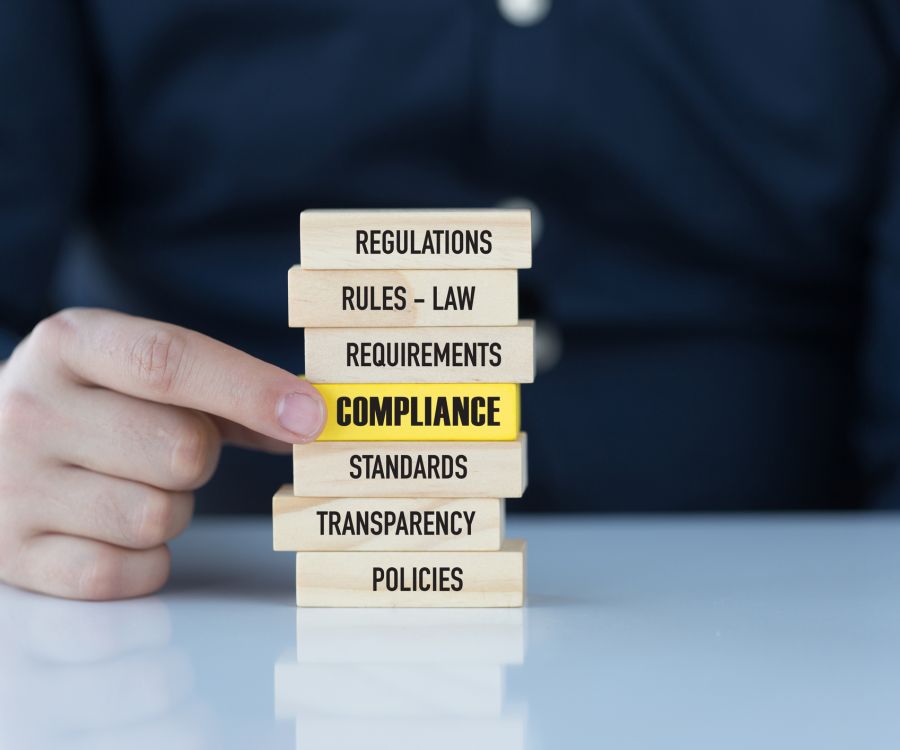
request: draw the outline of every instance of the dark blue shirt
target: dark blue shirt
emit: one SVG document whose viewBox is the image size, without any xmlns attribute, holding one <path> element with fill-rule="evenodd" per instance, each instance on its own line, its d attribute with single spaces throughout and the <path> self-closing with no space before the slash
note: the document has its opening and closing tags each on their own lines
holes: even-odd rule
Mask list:
<svg viewBox="0 0 900 750">
<path fill-rule="evenodd" d="M 525 423 L 530 435 L 531 488 L 513 507 L 549 509 L 751 509 L 900 506 L 900 5 L 894 0 L 556 0 L 546 18 L 529 28 L 510 25 L 491 2 L 454 0 L 151 0 L 6 0 L 0 8 L 0 308 L 8 348 L 46 313 L 71 304 L 104 305 L 193 327 L 295 371 L 302 370 L 302 335 L 287 328 L 285 273 L 298 260 L 297 213 L 307 207 L 493 206 L 515 195 L 534 201 L 544 224 L 531 270 L 521 274 L 523 316 L 536 316 L 562 357 L 525 390 Z M 268 511 L 271 491 L 290 476 L 289 461 L 229 450 L 218 476 L 200 498 L 201 509 Z"/>
</svg>

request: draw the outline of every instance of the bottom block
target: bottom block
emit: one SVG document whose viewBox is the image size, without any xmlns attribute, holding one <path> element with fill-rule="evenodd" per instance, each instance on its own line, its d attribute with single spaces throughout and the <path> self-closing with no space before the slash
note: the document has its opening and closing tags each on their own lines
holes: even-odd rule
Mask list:
<svg viewBox="0 0 900 750">
<path fill-rule="evenodd" d="M 342 607 L 520 607 L 524 601 L 525 542 L 521 540 L 506 540 L 499 551 L 466 552 L 301 552 L 297 554 L 297 606 Z"/>
</svg>

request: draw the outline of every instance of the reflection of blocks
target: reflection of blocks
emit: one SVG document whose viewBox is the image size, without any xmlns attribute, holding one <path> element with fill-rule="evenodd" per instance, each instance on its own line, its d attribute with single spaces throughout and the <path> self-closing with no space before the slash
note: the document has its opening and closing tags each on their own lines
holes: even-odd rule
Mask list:
<svg viewBox="0 0 900 750">
<path fill-rule="evenodd" d="M 525 716 L 515 714 L 489 718 L 463 717 L 445 719 L 441 718 L 339 719 L 304 716 L 296 720 L 296 746 L 298 750 L 309 750 L 364 747 L 368 750 L 471 750 L 488 747 L 492 750 L 522 750 L 525 746 Z"/>
<path fill-rule="evenodd" d="M 521 496 L 527 485 L 526 436 L 520 429 L 520 385 L 534 379 L 534 324 L 518 321 L 517 270 L 531 266 L 531 216 L 528 210 L 316 210 L 300 214 L 301 263 L 288 271 L 289 325 L 305 329 L 307 376 L 324 397 L 328 419 L 316 443 L 293 446 L 294 489 L 284 488 L 273 499 L 275 549 L 297 551 L 297 605 L 317 607 L 521 607 L 524 601 L 524 541 L 503 539 L 504 500 Z M 419 649 L 439 649 L 442 643 L 425 637 Z"/>
<path fill-rule="evenodd" d="M 342 607 L 519 607 L 523 605 L 525 545 L 524 540 L 506 540 L 499 551 L 381 552 L 301 552 L 297 554 L 297 606 Z"/>
<path fill-rule="evenodd" d="M 297 613 L 297 660 L 306 663 L 453 663 L 494 663 L 506 665 L 524 664 L 524 610 L 519 608 L 475 609 L 334 609 L 298 608 Z"/>
<path fill-rule="evenodd" d="M 505 513 L 504 500 L 480 498 L 394 498 L 387 507 L 383 498 L 327 498 L 295 497 L 291 485 L 284 485 L 273 498 L 274 549 L 279 550 L 308 551 L 349 550 L 498 550 L 503 540 Z"/>
<path fill-rule="evenodd" d="M 497 716 L 502 715 L 504 690 L 504 668 L 498 664 L 468 664 L 434 663 L 426 665 L 412 664 L 325 664 L 296 662 L 291 654 L 275 664 L 276 715 L 282 718 L 307 716 L 358 717 Z"/>
<path fill-rule="evenodd" d="M 278 718 L 295 719 L 296 747 L 305 749 L 353 747 L 384 748 L 392 750 L 449 749 L 490 747 L 494 750 L 523 750 L 526 717 L 522 706 L 506 699 L 506 665 L 524 663 L 524 609 L 324 609 L 302 608 L 297 610 L 297 653 L 285 652 L 274 666 L 275 711 Z"/>
</svg>

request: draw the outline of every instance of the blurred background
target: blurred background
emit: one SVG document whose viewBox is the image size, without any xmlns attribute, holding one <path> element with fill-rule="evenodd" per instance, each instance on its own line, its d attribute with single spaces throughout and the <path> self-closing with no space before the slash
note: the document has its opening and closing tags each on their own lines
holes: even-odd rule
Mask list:
<svg viewBox="0 0 900 750">
<path fill-rule="evenodd" d="M 303 370 L 302 334 L 287 327 L 286 272 L 298 260 L 297 213 L 313 207 L 530 207 L 534 224 L 534 268 L 521 274 L 521 317 L 537 319 L 538 379 L 524 390 L 531 487 L 511 511 L 676 511 L 887 508 L 900 506 L 900 9 L 895 0 L 730 0 L 156 0 L 152 2 L 7 0 L 0 7 L 0 316 L 3 358 L 42 317 L 71 304 L 109 307 L 194 328 L 296 372 Z M 270 494 L 290 476 L 290 459 L 227 449 L 215 478 L 198 496 L 199 512 L 271 512 Z"/>
</svg>

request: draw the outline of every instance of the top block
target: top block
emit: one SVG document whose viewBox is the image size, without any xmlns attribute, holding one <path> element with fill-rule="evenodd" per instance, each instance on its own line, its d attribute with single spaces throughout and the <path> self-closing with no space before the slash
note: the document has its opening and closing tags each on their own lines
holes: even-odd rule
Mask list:
<svg viewBox="0 0 900 750">
<path fill-rule="evenodd" d="M 305 210 L 300 215 L 301 267 L 308 269 L 514 269 L 531 268 L 531 213 L 526 209 L 466 209 L 416 210 L 382 209 L 378 210 Z"/>
</svg>

